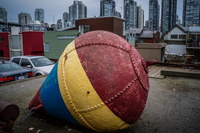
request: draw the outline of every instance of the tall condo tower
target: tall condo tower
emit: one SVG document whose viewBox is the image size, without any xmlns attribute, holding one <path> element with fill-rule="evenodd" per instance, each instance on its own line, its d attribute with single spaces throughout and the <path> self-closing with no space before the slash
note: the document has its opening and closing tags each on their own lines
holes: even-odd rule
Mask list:
<svg viewBox="0 0 200 133">
<path fill-rule="evenodd" d="M 44 9 L 40 8 L 36 8 L 38 9 L 35 9 L 35 20 L 37 20 L 41 23 L 44 23 Z"/>
<path fill-rule="evenodd" d="M 125 28 L 126 30 L 130 28 L 137 28 L 137 2 L 136 2 L 133 0 L 124 0 L 124 19 L 126 20 L 125 24 Z"/>
<path fill-rule="evenodd" d="M 200 26 L 200 0 L 183 0 L 183 19 L 182 17 L 183 22 L 183 26 Z"/>
<path fill-rule="evenodd" d="M 4 9 L 6 8 L 0 7 L 0 22 L 5 22 L 6 24 L 7 20 L 7 11 Z"/>
<path fill-rule="evenodd" d="M 18 14 L 18 23 L 24 25 L 30 24 L 32 20 L 32 19 L 30 15 L 31 14 L 25 13 L 20 13 L 22 14 Z"/>
<path fill-rule="evenodd" d="M 175 26 L 176 22 L 177 13 L 176 15 L 177 0 L 162 0 L 162 5 L 161 20 L 161 31 L 163 34 L 167 32 L 170 29 Z"/>
<path fill-rule="evenodd" d="M 148 26 L 148 30 L 153 31 L 159 31 L 159 20 L 160 10 L 160 6 L 158 2 L 158 0 L 149 0 L 149 15 Z"/>
<path fill-rule="evenodd" d="M 74 1 L 72 5 L 70 6 L 69 7 L 69 19 L 72 24 L 75 24 L 75 20 L 85 18 L 87 18 L 87 7 L 81 2 L 83 1 Z"/>
</svg>

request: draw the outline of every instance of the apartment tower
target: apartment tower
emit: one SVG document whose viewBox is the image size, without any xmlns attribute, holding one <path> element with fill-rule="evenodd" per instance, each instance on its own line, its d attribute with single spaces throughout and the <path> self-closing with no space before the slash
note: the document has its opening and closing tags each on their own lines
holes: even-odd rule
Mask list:
<svg viewBox="0 0 200 133">
<path fill-rule="evenodd" d="M 158 2 L 158 0 L 149 0 L 149 15 L 148 26 L 148 30 L 153 31 L 159 31 L 159 20 L 160 10 L 160 6 Z"/>
<path fill-rule="evenodd" d="M 69 19 L 72 24 L 75 24 L 75 20 L 80 19 L 87 18 L 87 7 L 81 2 L 83 1 L 74 1 L 72 5 L 70 6 L 69 7 Z"/>
<path fill-rule="evenodd" d="M 183 26 L 187 27 L 188 26 L 200 26 L 200 0 L 183 0 L 183 16 L 182 20 L 183 22 Z"/>
<path fill-rule="evenodd" d="M 176 22 L 176 18 L 177 16 L 176 12 L 177 8 L 177 0 L 162 0 L 162 5 L 161 20 L 161 31 L 163 34 L 167 32 L 170 29 L 175 26 Z"/>
</svg>

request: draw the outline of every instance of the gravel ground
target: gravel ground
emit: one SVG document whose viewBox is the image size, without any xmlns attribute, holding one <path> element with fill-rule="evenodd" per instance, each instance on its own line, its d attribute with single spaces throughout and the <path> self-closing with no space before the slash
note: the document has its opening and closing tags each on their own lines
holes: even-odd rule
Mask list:
<svg viewBox="0 0 200 133">
<path fill-rule="evenodd" d="M 143 113 L 137 122 L 131 127 L 119 132 L 122 133 L 154 133 L 152 132 L 161 133 L 199 133 L 200 129 L 200 80 L 196 79 L 165 77 L 167 78 L 161 79 L 150 78 L 150 89 L 148 98 L 147 103 L 145 109 Z M 18 82 L 14 82 L 10 84 L 0 85 L 0 99 L 2 99 L 18 105 L 20 109 L 20 114 L 13 127 L 13 133 L 64 133 L 87 133 L 92 131 L 87 129 L 75 126 L 65 122 L 60 121 L 54 118 L 46 118 L 44 117 L 40 118 L 33 116 L 31 116 L 26 119 L 20 124 L 21 121 L 26 117 L 27 113 L 26 107 L 28 107 L 29 103 L 40 87 L 44 80 L 45 80 L 46 76 L 43 76 L 35 78 Z"/>
</svg>

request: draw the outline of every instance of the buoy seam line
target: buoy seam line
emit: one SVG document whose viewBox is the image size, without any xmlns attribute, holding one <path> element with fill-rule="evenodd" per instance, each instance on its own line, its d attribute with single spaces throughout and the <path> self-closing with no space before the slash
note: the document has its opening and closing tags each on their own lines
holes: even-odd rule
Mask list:
<svg viewBox="0 0 200 133">
<path fill-rule="evenodd" d="M 70 104 L 74 111 L 80 119 L 84 124 L 86 126 L 91 129 L 98 131 L 99 130 L 97 130 L 86 122 L 82 116 L 80 115 L 72 101 L 70 95 L 68 91 L 68 89 L 64 89 L 68 98 L 68 100 Z M 64 88 L 67 88 L 66 81 L 65 83 L 64 70 L 63 68 L 64 64 L 65 60 L 66 62 L 65 56 L 66 58 L 67 54 L 64 54 L 63 59 L 63 61 L 61 63 L 61 70 L 62 74 L 63 84 Z"/>
<path fill-rule="evenodd" d="M 77 49 L 83 47 L 93 45 L 105 45 L 110 46 L 116 48 L 117 48 L 126 52 L 130 52 L 131 51 L 126 48 L 120 45 L 108 43 L 109 44 L 105 43 L 89 43 L 87 44 L 80 44 L 77 46 L 76 47 Z M 71 52 L 71 51 L 70 50 L 70 52 Z"/>
<path fill-rule="evenodd" d="M 94 45 L 107 45 L 112 47 L 117 48 L 121 50 L 129 53 L 130 51 L 123 47 L 118 46 L 114 44 L 115 45 L 110 44 L 100 43 L 96 44 L 98 43 L 91 43 L 87 44 L 81 44 L 79 45 L 75 48 L 67 50 L 65 54 L 65 57 L 71 52 L 75 50 L 76 49 L 87 46 Z"/>
<path fill-rule="evenodd" d="M 90 111 L 100 108 L 106 104 L 109 104 L 110 103 L 122 95 L 134 84 L 137 79 L 137 77 L 134 79 L 129 83 L 128 84 L 122 91 L 120 91 L 114 96 L 110 98 L 106 101 L 103 102 L 105 103 L 102 103 L 98 104 L 86 109 L 84 109 L 76 110 L 80 113 L 86 112 Z"/>
<path fill-rule="evenodd" d="M 148 90 L 147 90 L 146 86 L 142 80 L 140 75 L 138 71 L 139 71 L 134 60 L 134 58 L 132 52 L 130 52 L 130 57 L 132 61 L 132 64 L 138 78 L 140 83 L 145 91 L 148 92 Z M 130 47 L 132 47 L 131 45 Z"/>
</svg>

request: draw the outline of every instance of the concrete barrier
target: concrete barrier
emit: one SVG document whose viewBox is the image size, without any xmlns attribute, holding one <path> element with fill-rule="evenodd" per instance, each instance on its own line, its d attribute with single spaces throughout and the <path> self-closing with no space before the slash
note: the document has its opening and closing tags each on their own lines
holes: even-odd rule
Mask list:
<svg viewBox="0 0 200 133">
<path fill-rule="evenodd" d="M 200 79 L 200 73 L 196 72 L 188 72 L 182 71 L 168 70 L 161 70 L 161 75 L 175 77 L 182 77 L 187 78 Z"/>
</svg>

